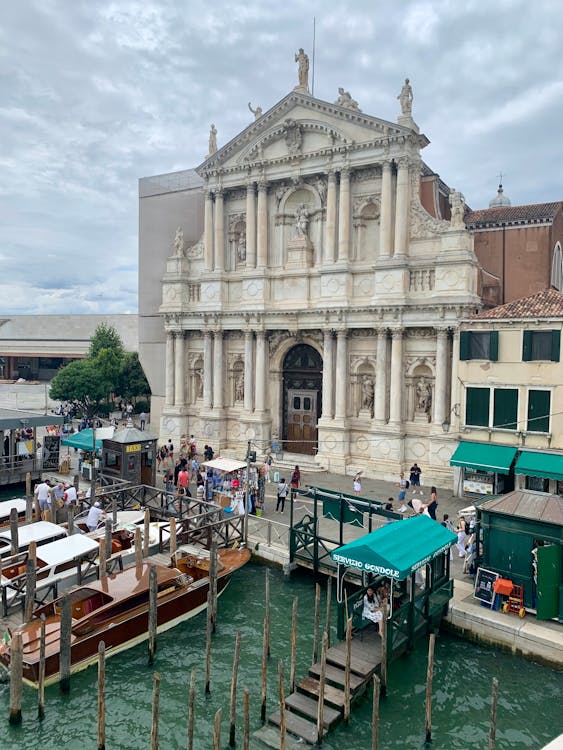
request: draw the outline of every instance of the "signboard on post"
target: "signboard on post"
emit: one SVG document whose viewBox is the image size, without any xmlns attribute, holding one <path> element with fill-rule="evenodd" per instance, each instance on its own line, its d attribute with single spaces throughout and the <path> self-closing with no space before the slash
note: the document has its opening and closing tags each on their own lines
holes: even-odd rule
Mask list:
<svg viewBox="0 0 563 750">
<path fill-rule="evenodd" d="M 49 435 L 45 435 L 43 442 L 42 455 L 42 467 L 44 470 L 57 471 L 59 467 L 60 447 L 60 436 Z"/>
<path fill-rule="evenodd" d="M 499 578 L 499 574 L 483 568 L 478 568 L 475 581 L 474 597 L 485 603 L 493 609 L 495 595 L 494 588 L 495 581 Z"/>
</svg>

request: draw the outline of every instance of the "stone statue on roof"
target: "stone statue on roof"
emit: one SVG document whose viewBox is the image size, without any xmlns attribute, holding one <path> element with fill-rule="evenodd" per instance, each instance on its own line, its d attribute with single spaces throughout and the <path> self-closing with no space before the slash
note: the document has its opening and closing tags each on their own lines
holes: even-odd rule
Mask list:
<svg viewBox="0 0 563 750">
<path fill-rule="evenodd" d="M 464 220 L 465 204 L 464 195 L 460 192 L 455 190 L 451 190 L 449 196 L 449 201 L 451 209 L 451 216 L 450 221 L 452 229 L 465 229 L 466 227 Z"/>
<path fill-rule="evenodd" d="M 357 102 L 351 96 L 350 92 L 346 91 L 341 86 L 338 90 L 339 95 L 335 103 L 337 105 L 357 111 L 361 111 L 359 107 Z"/>
<path fill-rule="evenodd" d="M 184 234 L 182 228 L 179 226 L 176 231 L 174 242 L 175 254 L 178 258 L 182 256 L 184 251 Z"/>
<path fill-rule="evenodd" d="M 252 109 L 251 102 L 249 102 L 248 105 L 249 110 L 254 114 L 255 120 L 259 119 L 262 115 L 263 111 L 261 107 L 257 106 L 254 110 L 253 107 Z"/>
<path fill-rule="evenodd" d="M 210 127 L 209 140 L 209 146 L 208 157 L 217 152 L 217 130 L 213 122 Z"/>
<path fill-rule="evenodd" d="M 400 93 L 397 98 L 399 99 L 402 112 L 402 115 L 410 117 L 412 114 L 412 110 L 413 92 L 407 77 L 403 86 Z"/>
<path fill-rule="evenodd" d="M 295 61 L 298 62 L 298 86 L 296 87 L 308 91 L 309 58 L 301 47 L 295 55 Z"/>
</svg>

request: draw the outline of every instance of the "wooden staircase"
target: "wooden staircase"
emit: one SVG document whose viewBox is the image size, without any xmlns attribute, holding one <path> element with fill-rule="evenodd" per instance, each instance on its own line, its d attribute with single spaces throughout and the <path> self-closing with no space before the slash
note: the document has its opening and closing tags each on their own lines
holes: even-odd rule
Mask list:
<svg viewBox="0 0 563 750">
<path fill-rule="evenodd" d="M 317 721 L 320 685 L 321 663 L 317 662 L 311 666 L 306 676 L 297 683 L 295 692 L 286 697 L 285 704 L 286 750 L 296 750 L 303 747 L 303 742 L 313 745 L 318 742 Z M 327 650 L 323 713 L 323 735 L 328 732 L 343 718 L 345 702 L 345 670 L 346 648 L 345 643 L 339 642 Z M 364 692 L 380 662 L 381 644 L 379 635 L 374 631 L 364 634 L 362 641 L 357 637 L 352 639 L 350 679 L 350 697 L 351 703 Z M 279 708 L 271 714 L 266 725 L 253 734 L 253 749 L 266 748 L 280 749 L 280 730 L 281 717 Z"/>
</svg>

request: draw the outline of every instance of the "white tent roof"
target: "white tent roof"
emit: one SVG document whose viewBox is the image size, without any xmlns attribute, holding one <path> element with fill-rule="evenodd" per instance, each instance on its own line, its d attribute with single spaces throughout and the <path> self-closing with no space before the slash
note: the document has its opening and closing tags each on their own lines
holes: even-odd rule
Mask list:
<svg viewBox="0 0 563 750">
<path fill-rule="evenodd" d="M 227 458 L 218 457 L 218 458 L 203 463 L 202 466 L 215 470 L 216 469 L 225 473 L 233 472 L 246 467 L 246 462 Z"/>
</svg>

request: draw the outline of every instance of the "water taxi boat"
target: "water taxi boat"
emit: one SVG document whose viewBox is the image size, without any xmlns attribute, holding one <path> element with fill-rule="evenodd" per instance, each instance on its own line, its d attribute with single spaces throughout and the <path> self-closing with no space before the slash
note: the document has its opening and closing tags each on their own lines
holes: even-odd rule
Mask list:
<svg viewBox="0 0 563 750">
<path fill-rule="evenodd" d="M 71 673 L 77 672 L 96 662 L 99 642 L 104 641 L 107 657 L 125 650 L 148 638 L 149 580 L 150 565 L 145 563 L 138 567 L 133 566 L 103 580 L 77 588 L 68 594 L 72 611 L 71 656 Z M 157 632 L 162 632 L 198 614 L 206 608 L 209 588 L 209 557 L 179 553 L 176 568 L 155 564 L 158 584 Z M 59 598 L 36 609 L 30 622 L 19 626 L 14 632 L 21 632 L 23 649 L 23 680 L 32 686 L 38 687 L 41 615 L 46 615 L 46 641 L 45 680 L 47 685 L 57 682 L 59 677 L 61 602 Z M 218 553 L 218 573 L 217 586 L 218 594 L 224 590 L 232 573 L 250 560 L 250 551 L 246 549 L 220 549 Z M 0 664 L 9 670 L 10 664 L 10 638 L 6 637 L 0 649 Z"/>
<path fill-rule="evenodd" d="M 18 551 L 23 551 L 27 550 L 31 541 L 35 541 L 38 547 L 45 544 L 67 536 L 67 530 L 56 524 L 45 521 L 39 521 L 37 522 L 18 526 Z M 11 554 L 11 534 L 10 530 L 0 531 L 0 557 L 5 557 Z"/>
<path fill-rule="evenodd" d="M 18 516 L 18 523 L 23 521 L 25 519 L 26 505 L 26 499 L 15 498 L 13 499 L 7 500 L 0 502 L 0 528 L 9 525 L 10 521 L 10 514 L 12 509 L 16 509 Z"/>
</svg>

